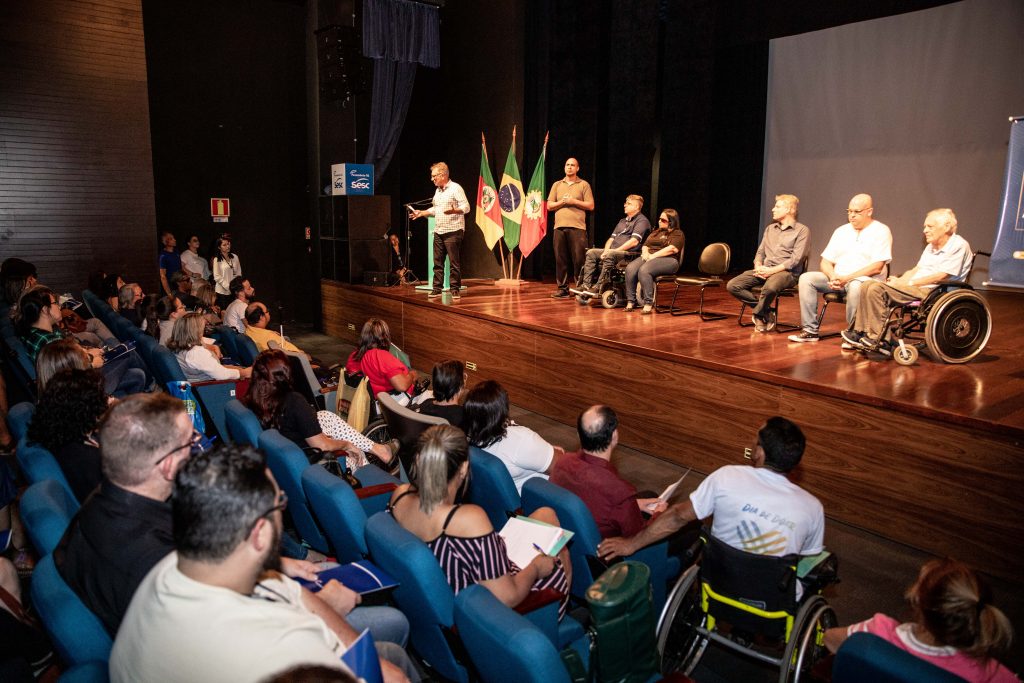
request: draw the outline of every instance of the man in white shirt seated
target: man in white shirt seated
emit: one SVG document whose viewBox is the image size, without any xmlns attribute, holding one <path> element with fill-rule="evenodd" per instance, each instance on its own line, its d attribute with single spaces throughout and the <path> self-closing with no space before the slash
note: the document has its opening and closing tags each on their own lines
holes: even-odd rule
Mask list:
<svg viewBox="0 0 1024 683">
<path fill-rule="evenodd" d="M 845 292 L 846 317 L 849 325 L 853 324 L 863 285 L 873 279 L 880 279 L 885 266 L 891 259 L 892 236 L 889 227 L 873 218 L 873 201 L 870 195 L 858 194 L 850 200 L 847 211 L 848 222 L 835 230 L 828 244 L 821 254 L 820 271 L 806 272 L 799 276 L 798 286 L 802 332 L 787 337 L 792 342 L 815 342 L 819 341 L 818 324 L 818 293 Z"/>
<path fill-rule="evenodd" d="M 245 310 L 254 296 L 255 292 L 248 279 L 238 276 L 231 280 L 229 287 L 233 299 L 224 312 L 223 323 L 241 333 L 245 333 Z"/>
<path fill-rule="evenodd" d="M 942 280 L 964 281 L 972 268 L 973 254 L 969 243 L 962 237 L 956 234 L 957 220 L 953 211 L 947 207 L 929 211 L 924 222 L 923 231 L 927 244 L 916 266 L 897 277 L 889 277 L 886 282 L 870 281 L 862 288 L 861 299 L 852 329 L 841 333 L 847 344 L 891 356 L 891 342 L 881 339 L 891 306 L 921 300 Z"/>
<path fill-rule="evenodd" d="M 258 681 L 303 664 L 347 670 L 340 657 L 358 635 L 336 611 L 278 571 L 280 538 L 287 499 L 272 477 L 259 450 L 234 445 L 192 457 L 178 472 L 172 502 L 174 544 L 177 550 L 156 564 L 137 589 L 115 639 L 110 661 L 111 681 Z M 385 682 L 408 681 L 398 668 L 381 659 Z"/>
<path fill-rule="evenodd" d="M 815 497 L 790 481 L 787 476 L 801 461 L 806 442 L 800 427 L 785 418 L 776 416 L 768 419 L 758 433 L 758 440 L 749 457 L 752 465 L 731 465 L 720 468 L 707 477 L 685 501 L 673 505 L 631 538 L 607 538 L 598 545 L 599 556 L 606 559 L 629 555 L 674 533 L 692 521 L 713 516 L 712 535 L 731 546 L 746 552 L 779 556 L 790 554 L 812 555 L 823 550 L 824 515 L 822 505 Z"/>
</svg>

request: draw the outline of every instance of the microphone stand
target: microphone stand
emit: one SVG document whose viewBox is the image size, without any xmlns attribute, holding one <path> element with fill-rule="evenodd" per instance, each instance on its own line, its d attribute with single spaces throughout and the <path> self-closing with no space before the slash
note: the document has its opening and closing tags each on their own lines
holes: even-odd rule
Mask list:
<svg viewBox="0 0 1024 683">
<path fill-rule="evenodd" d="M 411 212 L 414 207 L 427 206 L 432 204 L 433 197 L 420 200 L 418 200 L 404 204 L 405 214 L 406 241 L 405 248 L 405 256 L 404 261 L 407 271 L 402 281 L 414 285 L 420 285 L 421 281 L 411 268 L 411 244 L 412 234 Z"/>
</svg>

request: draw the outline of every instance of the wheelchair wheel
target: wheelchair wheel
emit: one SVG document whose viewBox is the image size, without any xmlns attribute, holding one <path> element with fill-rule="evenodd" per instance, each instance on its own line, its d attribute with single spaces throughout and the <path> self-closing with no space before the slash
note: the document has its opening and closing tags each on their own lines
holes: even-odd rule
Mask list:
<svg viewBox="0 0 1024 683">
<path fill-rule="evenodd" d="M 661 661 L 661 674 L 666 675 L 676 671 L 681 671 L 688 676 L 698 664 L 708 644 L 708 638 L 700 633 L 696 628 L 703 628 L 706 623 L 706 616 L 701 609 L 700 598 L 699 566 L 693 565 L 680 576 L 671 592 L 661 613 L 657 627 L 657 646 Z"/>
<path fill-rule="evenodd" d="M 947 363 L 964 363 L 974 358 L 984 349 L 991 334 L 991 312 L 985 299 L 972 289 L 958 289 L 941 296 L 928 313 L 924 334 L 927 347 L 930 355 L 937 360 Z"/>
<path fill-rule="evenodd" d="M 603 307 L 607 309 L 612 309 L 618 306 L 620 297 L 618 295 L 614 287 L 605 291 L 601 296 L 601 302 Z"/>
<path fill-rule="evenodd" d="M 919 352 L 916 346 L 906 343 L 902 346 L 893 347 L 892 356 L 894 360 L 898 365 L 907 366 L 913 365 L 919 358 Z"/>
<path fill-rule="evenodd" d="M 805 601 L 798 612 L 792 629 L 790 638 L 786 645 L 780 670 L 779 683 L 799 683 L 816 662 L 828 654 L 824 644 L 824 631 L 839 624 L 834 611 L 821 595 L 813 595 Z"/>
<path fill-rule="evenodd" d="M 370 423 L 363 431 L 363 435 L 376 443 L 388 443 L 392 438 L 387 423 L 381 418 Z"/>
</svg>

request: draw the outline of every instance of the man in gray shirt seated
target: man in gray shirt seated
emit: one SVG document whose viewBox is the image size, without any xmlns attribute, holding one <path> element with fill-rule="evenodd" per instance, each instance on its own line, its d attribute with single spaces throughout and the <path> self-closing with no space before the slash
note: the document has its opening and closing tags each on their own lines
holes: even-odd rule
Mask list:
<svg viewBox="0 0 1024 683">
<path fill-rule="evenodd" d="M 772 305 L 780 291 L 794 286 L 803 269 L 805 257 L 809 250 L 809 228 L 796 221 L 800 201 L 795 195 L 783 194 L 777 196 L 772 212 L 773 222 L 766 226 L 763 237 L 754 259 L 754 268 L 735 277 L 727 283 L 727 289 L 732 295 L 752 308 L 752 320 L 758 332 L 769 332 L 775 328 L 776 322 L 772 309 Z M 755 296 L 751 290 L 755 287 L 761 287 L 760 297 Z"/>
</svg>

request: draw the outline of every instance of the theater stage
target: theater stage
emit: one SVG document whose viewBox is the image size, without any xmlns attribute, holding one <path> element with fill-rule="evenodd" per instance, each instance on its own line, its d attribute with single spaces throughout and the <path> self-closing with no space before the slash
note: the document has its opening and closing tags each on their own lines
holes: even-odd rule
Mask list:
<svg viewBox="0 0 1024 683">
<path fill-rule="evenodd" d="M 427 373 L 435 361 L 458 357 L 476 365 L 469 382 L 495 378 L 504 385 L 517 405 L 571 425 L 582 408 L 599 401 L 612 405 L 619 414 L 621 441 L 633 448 L 708 473 L 723 465 L 738 463 L 766 416 L 781 414 L 802 425 L 809 444 L 797 481 L 822 499 L 827 515 L 920 549 L 967 559 L 994 573 L 1016 579 L 1023 556 L 1019 543 L 1024 527 L 1016 507 L 1024 486 L 1024 360 L 1020 294 L 984 292 L 993 312 L 993 332 L 986 350 L 970 364 L 944 365 L 923 356 L 914 367 L 902 367 L 841 350 L 839 337 L 809 344 L 789 343 L 786 334 L 759 334 L 735 323 L 739 305 L 723 290 L 708 289 L 706 309 L 730 313 L 726 320 L 703 322 L 696 316 L 643 315 L 549 298 L 551 284 L 529 283 L 511 289 L 474 281 L 458 303 L 446 296 L 433 302 L 409 286 L 382 289 L 322 281 L 324 332 L 356 344 L 363 321 L 374 315 L 388 320 L 395 342 L 410 354 L 416 368 Z M 822 331 L 833 331 L 845 326 L 843 305 L 831 305 Z M 796 300 L 784 298 L 779 311 L 783 320 L 799 321 Z M 691 288 L 683 293 L 682 306 L 695 307 L 698 293 Z M 660 296 L 667 302 L 674 286 L 664 284 Z"/>
</svg>

